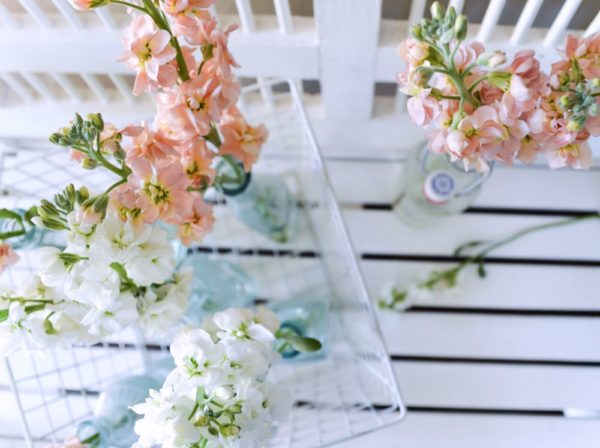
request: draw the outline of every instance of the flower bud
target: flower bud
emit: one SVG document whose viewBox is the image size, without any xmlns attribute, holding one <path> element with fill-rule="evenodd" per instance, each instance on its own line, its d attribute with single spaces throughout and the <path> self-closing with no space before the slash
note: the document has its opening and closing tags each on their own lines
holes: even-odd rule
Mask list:
<svg viewBox="0 0 600 448">
<path fill-rule="evenodd" d="M 213 52 L 214 46 L 211 44 L 206 44 L 201 47 L 201 51 L 202 57 L 204 61 L 207 61 L 213 58 Z"/>
<path fill-rule="evenodd" d="M 411 32 L 412 36 L 416 39 L 420 41 L 424 40 L 423 39 L 422 29 L 421 25 L 416 25 L 412 27 Z"/>
<path fill-rule="evenodd" d="M 505 63 L 506 61 L 506 54 L 501 51 L 492 51 L 488 52 L 485 52 L 480 55 L 479 56 L 476 61 L 478 65 L 490 68 L 495 68 Z"/>
<path fill-rule="evenodd" d="M 437 20 L 443 20 L 444 16 L 444 10 L 440 3 L 437 1 L 432 4 L 430 10 L 432 18 L 432 19 Z"/>
<path fill-rule="evenodd" d="M 106 211 L 108 204 L 109 200 L 107 195 L 106 194 L 102 194 L 98 196 L 94 200 L 93 204 L 93 208 L 94 212 L 99 213 L 103 213 Z"/>
<path fill-rule="evenodd" d="M 598 103 L 595 103 L 588 107 L 587 111 L 590 116 L 594 116 L 594 117 L 598 115 L 600 111 L 600 106 L 599 108 Z"/>
<path fill-rule="evenodd" d="M 578 132 L 582 130 L 584 126 L 585 122 L 585 117 L 574 117 L 570 119 L 569 119 L 567 123 L 567 130 L 571 132 Z"/>
<path fill-rule="evenodd" d="M 600 88 L 600 78 L 596 77 L 594 78 L 593 78 L 589 81 L 591 89 L 596 89 Z"/>
<path fill-rule="evenodd" d="M 452 5 L 448 10 L 445 18 L 447 22 L 450 26 L 453 25 L 456 19 L 456 11 L 454 7 Z"/>
<path fill-rule="evenodd" d="M 468 19 L 467 19 L 466 15 L 460 14 L 456 20 L 454 27 L 454 31 L 455 35 L 458 40 L 462 40 L 465 39 L 467 32 Z"/>
<path fill-rule="evenodd" d="M 86 156 L 82 158 L 81 162 L 81 166 L 85 169 L 92 170 L 98 167 L 98 162 L 95 160 L 89 157 Z"/>
<path fill-rule="evenodd" d="M 50 135 L 49 140 L 52 144 L 58 145 L 63 136 L 59 133 L 58 132 Z"/>
<path fill-rule="evenodd" d="M 197 427 L 205 427 L 209 425 L 210 419 L 206 416 L 202 415 L 195 420 L 193 424 Z"/>
<path fill-rule="evenodd" d="M 228 424 L 230 425 L 225 425 L 221 426 L 220 430 L 221 434 L 225 437 L 235 437 L 239 435 L 240 431 L 240 427 L 236 425 L 232 424 Z"/>
<path fill-rule="evenodd" d="M 569 99 L 569 95 L 564 95 L 560 97 L 558 101 L 558 105 L 564 110 L 565 110 L 568 108 L 570 100 Z"/>
<path fill-rule="evenodd" d="M 87 115 L 87 119 L 97 130 L 102 131 L 104 128 L 104 123 L 102 117 L 100 113 L 91 113 Z"/>
</svg>

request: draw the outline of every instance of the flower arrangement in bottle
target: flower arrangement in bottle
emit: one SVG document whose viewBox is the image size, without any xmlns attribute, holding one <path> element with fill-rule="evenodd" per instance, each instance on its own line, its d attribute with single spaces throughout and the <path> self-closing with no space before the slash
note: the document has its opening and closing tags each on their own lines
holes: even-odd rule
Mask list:
<svg viewBox="0 0 600 448">
<path fill-rule="evenodd" d="M 186 310 L 191 280 L 189 269 L 176 270 L 176 262 L 169 238 L 174 233 L 185 246 L 200 241 L 214 226 L 213 208 L 202 197 L 208 188 L 236 182 L 242 183 L 256 161 L 267 136 L 266 127 L 250 125 L 236 106 L 241 89 L 232 72 L 238 65 L 228 47 L 228 39 L 235 26 L 222 30 L 210 12 L 213 0 L 166 1 L 70 0 L 75 9 L 87 10 L 113 4 L 127 7 L 132 19 L 123 39 L 124 51 L 120 58 L 135 73 L 134 94 L 153 93 L 156 100 L 156 115 L 152 123 L 134 123 L 120 128 L 106 121 L 100 114 L 76 115 L 73 121 L 50 136 L 51 143 L 69 151 L 71 160 L 87 170 L 105 170 L 115 179 L 104 191 L 91 192 L 84 186 L 69 186 L 21 214 L 11 210 L 0 210 L 0 270 L 16 263 L 19 257 L 12 248 L 30 228 L 41 228 L 67 235 L 64 248 L 45 247 L 40 250 L 34 275 L 15 290 L 4 288 L 0 293 L 0 344 L 2 353 L 20 348 L 94 343 L 131 325 L 139 326 L 150 335 L 166 335 Z"/>
<path fill-rule="evenodd" d="M 480 171 L 488 170 L 490 163 L 495 161 L 511 165 L 515 159 L 530 164 L 538 154 L 543 154 L 551 168 L 569 166 L 578 169 L 587 169 L 591 162 L 591 151 L 587 142 L 590 136 L 600 135 L 600 32 L 581 38 L 568 36 L 563 58 L 552 65 L 550 75 L 543 72 L 533 50 L 520 50 L 508 65 L 505 53 L 498 51 L 489 51 L 479 42 L 466 43 L 467 16 L 457 14 L 452 6 L 446 12 L 436 1 L 431 8 L 431 19 L 424 19 L 411 29 L 411 36 L 400 44 L 399 52 L 406 65 L 405 71 L 397 76 L 401 91 L 410 96 L 406 106 L 412 119 L 419 127 L 434 127 L 429 136 L 429 148 L 436 153 L 449 155 L 453 160 L 460 160 L 466 168 L 473 167 Z"/>
</svg>

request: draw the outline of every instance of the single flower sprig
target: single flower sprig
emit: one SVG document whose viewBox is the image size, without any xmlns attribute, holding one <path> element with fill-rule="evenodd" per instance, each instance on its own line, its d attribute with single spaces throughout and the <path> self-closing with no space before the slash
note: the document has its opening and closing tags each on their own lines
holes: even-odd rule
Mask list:
<svg viewBox="0 0 600 448">
<path fill-rule="evenodd" d="M 459 273 L 470 266 L 477 266 L 477 272 L 480 278 L 486 277 L 485 262 L 488 255 L 497 249 L 511 243 L 528 235 L 536 232 L 589 220 L 600 219 L 600 214 L 589 214 L 528 227 L 512 234 L 505 238 L 495 241 L 476 240 L 467 242 L 457 247 L 453 253 L 454 257 L 463 257 L 464 252 L 471 249 L 480 248 L 477 252 L 466 257 L 456 265 L 445 270 L 437 270 L 431 271 L 425 280 L 417 284 L 416 288 L 431 291 L 438 287 L 452 288 L 456 286 Z M 378 304 L 379 308 L 392 310 L 398 308 L 405 303 L 409 296 L 408 289 L 391 288 L 391 300 L 379 299 Z"/>
</svg>

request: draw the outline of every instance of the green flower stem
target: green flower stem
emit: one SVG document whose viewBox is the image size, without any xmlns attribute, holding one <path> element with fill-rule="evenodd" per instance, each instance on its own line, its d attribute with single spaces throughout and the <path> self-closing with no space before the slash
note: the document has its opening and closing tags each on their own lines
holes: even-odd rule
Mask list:
<svg viewBox="0 0 600 448">
<path fill-rule="evenodd" d="M 126 182 L 127 182 L 127 177 L 124 177 L 110 186 L 105 192 L 104 194 L 108 194 L 109 193 L 114 189 L 123 184 Z"/>
<path fill-rule="evenodd" d="M 148 14 L 153 20 L 157 26 L 159 28 L 168 32 L 171 36 L 170 43 L 176 51 L 176 58 L 178 66 L 179 76 L 182 82 L 189 80 L 190 78 L 187 66 L 180 46 L 177 37 L 173 35 L 167 20 L 162 13 L 154 4 L 152 0 L 142 0 L 145 7 L 144 12 Z"/>
<path fill-rule="evenodd" d="M 468 91 L 472 93 L 476 86 L 482 82 L 488 79 L 488 76 L 483 76 L 476 81 L 469 87 Z"/>
<path fill-rule="evenodd" d="M 240 165 L 238 161 L 233 156 L 229 155 L 222 156 L 222 161 L 226 162 L 233 171 L 236 176 L 232 179 L 231 177 L 219 175 L 219 183 L 227 183 L 230 181 L 241 184 L 244 180 L 246 175 L 243 169 Z"/>
</svg>

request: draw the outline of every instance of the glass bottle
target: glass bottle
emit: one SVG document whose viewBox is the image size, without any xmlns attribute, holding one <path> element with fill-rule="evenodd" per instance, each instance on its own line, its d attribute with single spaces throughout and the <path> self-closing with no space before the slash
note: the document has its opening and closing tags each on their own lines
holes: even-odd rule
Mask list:
<svg viewBox="0 0 600 448">
<path fill-rule="evenodd" d="M 76 435 L 80 441 L 89 441 L 92 448 L 107 448 L 111 447 L 122 448 L 129 448 L 138 438 L 134 431 L 134 426 L 139 416 L 128 407 L 143 402 L 147 398 L 150 389 L 159 389 L 164 379 L 154 374 L 149 374 L 129 376 L 116 381 L 109 385 L 101 394 L 96 404 L 93 416 L 82 421 L 78 424 Z"/>
<path fill-rule="evenodd" d="M 192 267 L 193 274 L 192 290 L 188 302 L 188 309 L 184 319 L 187 324 L 200 325 L 204 316 L 231 307 L 246 307 L 252 304 L 257 297 L 257 290 L 255 282 L 238 266 L 227 261 L 215 259 L 203 253 L 192 253 L 181 263 L 181 267 Z"/>
<path fill-rule="evenodd" d="M 16 250 L 31 249 L 44 246 L 52 246 L 60 248 L 66 247 L 66 243 L 65 232 L 45 229 L 28 223 L 24 218 L 23 223 L 26 232 L 22 235 L 10 238 L 6 241 Z M 21 228 L 14 219 L 6 218 L 0 218 L 0 233 L 16 231 L 21 230 Z M 13 210 L 22 217 L 26 215 L 26 210 L 22 209 Z"/>
<path fill-rule="evenodd" d="M 394 207 L 394 212 L 402 219 L 410 225 L 419 226 L 433 223 L 437 218 L 461 213 L 474 202 L 478 195 L 484 182 L 491 174 L 493 166 L 490 164 L 490 170 L 485 172 L 478 172 L 474 170 L 465 170 L 462 161 L 452 162 L 447 154 L 442 155 L 431 152 L 424 143 L 409 154 L 403 170 L 403 178 L 404 182 L 403 195 Z"/>
<path fill-rule="evenodd" d="M 323 358 L 327 353 L 327 345 L 329 322 L 329 300 L 318 297 L 301 297 L 288 300 L 277 301 L 269 306 L 277 316 L 280 322 L 280 328 L 291 330 L 300 336 L 314 338 L 320 341 L 323 347 L 319 350 L 314 352 L 301 353 L 292 347 L 288 346 L 280 352 L 283 358 L 287 360 L 309 361 Z"/>
<path fill-rule="evenodd" d="M 297 213 L 296 201 L 283 180 L 278 177 L 264 174 L 244 173 L 244 181 L 236 185 L 222 183 L 220 188 L 226 197 L 227 202 L 235 216 L 250 228 L 264 235 L 277 242 L 283 243 L 292 239 L 296 231 L 296 221 Z"/>
</svg>

